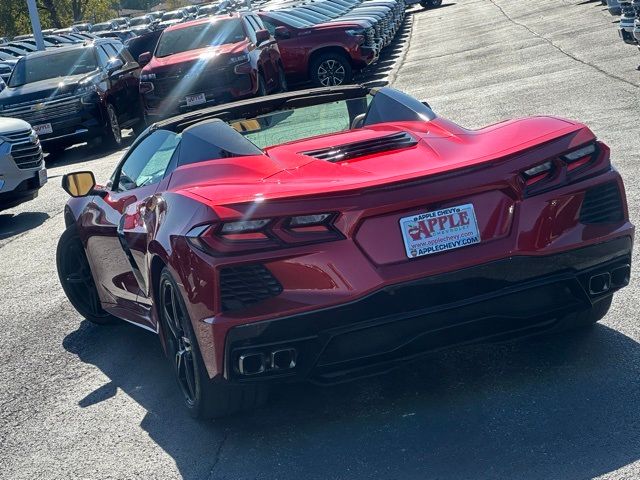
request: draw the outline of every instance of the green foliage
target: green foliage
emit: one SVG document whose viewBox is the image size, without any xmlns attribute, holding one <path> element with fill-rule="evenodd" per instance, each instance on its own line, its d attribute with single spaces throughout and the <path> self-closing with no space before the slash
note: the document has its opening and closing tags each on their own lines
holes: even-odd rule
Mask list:
<svg viewBox="0 0 640 480">
<path fill-rule="evenodd" d="M 37 0 L 38 9 L 41 23 L 43 29 L 52 28 L 63 28 L 69 26 L 75 21 L 88 21 L 94 23 L 107 20 L 116 16 L 117 1 L 114 6 L 113 0 Z M 12 36 L 31 33 L 31 27 L 26 0 L 0 0 L 0 36 Z"/>
</svg>

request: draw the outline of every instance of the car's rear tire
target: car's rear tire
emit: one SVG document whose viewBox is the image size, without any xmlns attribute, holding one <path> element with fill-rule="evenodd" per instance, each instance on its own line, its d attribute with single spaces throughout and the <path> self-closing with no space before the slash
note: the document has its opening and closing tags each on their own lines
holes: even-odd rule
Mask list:
<svg viewBox="0 0 640 480">
<path fill-rule="evenodd" d="M 586 310 L 568 315 L 561 320 L 558 325 L 560 330 L 570 330 L 587 327 L 596 323 L 602 319 L 608 312 L 612 303 L 613 295 L 609 295 L 609 296 L 602 298 Z"/>
<path fill-rule="evenodd" d="M 177 284 L 169 271 L 165 266 L 160 275 L 158 294 L 158 308 L 167 355 L 181 391 L 185 405 L 192 416 L 196 418 L 213 418 L 227 416 L 237 412 L 254 408 L 266 402 L 268 395 L 267 385 L 232 385 L 221 382 L 212 382 L 208 376 L 195 334 L 184 301 Z"/>
<path fill-rule="evenodd" d="M 284 92 L 288 91 L 288 85 L 284 68 L 280 65 L 278 67 L 278 81 L 279 85 L 278 86 L 279 92 Z"/>
<path fill-rule="evenodd" d="M 120 126 L 115 108 L 112 103 L 107 103 L 105 111 L 106 115 L 106 125 L 105 130 L 102 136 L 102 145 L 109 149 L 119 149 L 122 145 L 122 135 Z"/>
<path fill-rule="evenodd" d="M 258 73 L 257 78 L 258 86 L 257 84 L 256 96 L 259 97 L 265 96 L 267 93 L 266 86 L 263 74 L 262 73 Z"/>
<path fill-rule="evenodd" d="M 439 7 L 442 3 L 442 0 L 422 0 L 420 3 L 421 6 L 426 9 Z"/>
<path fill-rule="evenodd" d="M 102 325 L 114 323 L 117 319 L 102 308 L 91 270 L 86 255 L 85 250 L 74 224 L 65 230 L 58 241 L 56 256 L 57 271 L 62 288 L 73 307 L 84 317 L 93 323 Z"/>
<path fill-rule="evenodd" d="M 352 79 L 352 70 L 349 60 L 343 55 L 336 52 L 331 52 L 318 55 L 312 62 L 310 69 L 310 77 L 315 86 L 337 86 L 350 83 Z"/>
</svg>

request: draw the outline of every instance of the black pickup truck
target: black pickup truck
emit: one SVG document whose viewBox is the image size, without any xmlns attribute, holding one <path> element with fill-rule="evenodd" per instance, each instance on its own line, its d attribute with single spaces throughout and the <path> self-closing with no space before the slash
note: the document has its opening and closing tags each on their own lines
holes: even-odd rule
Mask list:
<svg viewBox="0 0 640 480">
<path fill-rule="evenodd" d="M 73 144 L 100 138 L 105 145 L 116 148 L 122 144 L 121 128 L 144 129 L 144 117 L 138 88 L 140 68 L 126 48 L 119 41 L 111 39 L 98 39 L 83 44 L 30 53 L 17 62 L 5 89 L 0 92 L 0 116 L 19 118 L 28 122 L 38 134 L 44 149 L 50 153 L 56 153 Z"/>
</svg>

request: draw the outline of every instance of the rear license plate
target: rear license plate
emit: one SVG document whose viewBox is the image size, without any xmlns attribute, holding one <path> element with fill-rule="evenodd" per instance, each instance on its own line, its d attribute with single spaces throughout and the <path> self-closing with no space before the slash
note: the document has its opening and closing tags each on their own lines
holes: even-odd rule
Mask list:
<svg viewBox="0 0 640 480">
<path fill-rule="evenodd" d="M 201 94 L 188 95 L 185 97 L 187 106 L 193 106 L 203 104 L 206 102 L 205 94 L 203 93 L 199 93 Z"/>
<path fill-rule="evenodd" d="M 49 134 L 53 132 L 51 123 L 45 123 L 47 124 L 36 125 L 32 126 L 33 130 L 40 136 L 40 135 Z"/>
<path fill-rule="evenodd" d="M 38 173 L 38 182 L 40 187 L 41 187 L 46 183 L 48 179 L 47 174 L 47 170 L 43 168 Z"/>
<path fill-rule="evenodd" d="M 413 258 L 446 251 L 479 243 L 481 240 L 473 205 L 468 204 L 406 217 L 400 219 L 400 224 L 407 257 Z"/>
</svg>

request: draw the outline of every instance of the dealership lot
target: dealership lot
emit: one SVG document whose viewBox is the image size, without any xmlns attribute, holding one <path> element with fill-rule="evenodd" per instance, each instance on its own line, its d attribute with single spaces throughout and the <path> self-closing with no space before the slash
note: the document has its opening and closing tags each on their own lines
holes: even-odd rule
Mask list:
<svg viewBox="0 0 640 480">
<path fill-rule="evenodd" d="M 288 386 L 279 389 L 266 407 L 243 416 L 207 423 L 194 422 L 184 411 L 155 336 L 127 325 L 100 328 L 83 321 L 65 299 L 55 273 L 55 245 L 64 225 L 62 211 L 66 197 L 59 186 L 60 175 L 69 171 L 90 169 L 105 182 L 121 154 L 102 156 L 82 146 L 67 151 L 49 171 L 50 180 L 36 200 L 0 215 L 2 353 L 0 363 L 0 478 L 227 478 L 231 479 L 258 478 L 640 478 L 640 388 L 639 301 L 637 278 L 615 298 L 613 308 L 601 324 L 588 331 L 508 345 L 477 347 L 444 353 L 386 375 L 336 387 Z M 394 86 L 429 101 L 437 113 L 470 127 L 530 114 L 551 114 L 583 120 L 611 147 L 613 160 L 625 178 L 632 219 L 637 223 L 640 186 L 636 178 L 640 154 L 640 74 L 635 70 L 640 54 L 620 41 L 611 17 L 598 1 L 564 0 L 458 0 L 433 11 L 411 10 L 407 49 L 396 48 L 376 71 L 365 74 L 364 81 L 391 81 Z"/>
</svg>

